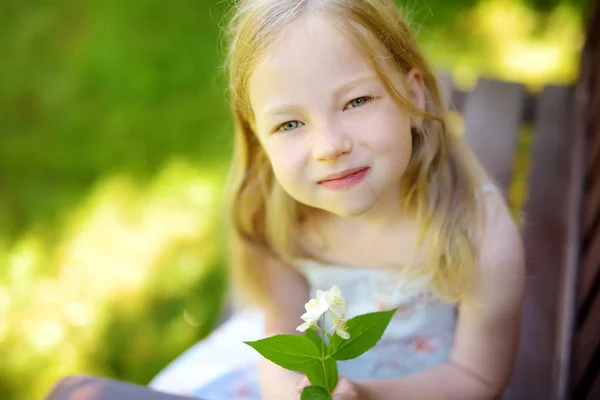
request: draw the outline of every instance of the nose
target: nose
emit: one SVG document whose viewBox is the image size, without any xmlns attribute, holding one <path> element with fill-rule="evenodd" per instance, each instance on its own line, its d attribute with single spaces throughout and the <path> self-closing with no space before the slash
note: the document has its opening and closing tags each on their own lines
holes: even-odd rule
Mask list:
<svg viewBox="0 0 600 400">
<path fill-rule="evenodd" d="M 312 149 L 313 157 L 316 161 L 323 161 L 328 162 L 335 161 L 339 156 L 350 154 L 352 151 L 352 142 L 348 136 L 339 129 L 331 128 L 332 127 L 320 130 L 314 134 Z"/>
</svg>

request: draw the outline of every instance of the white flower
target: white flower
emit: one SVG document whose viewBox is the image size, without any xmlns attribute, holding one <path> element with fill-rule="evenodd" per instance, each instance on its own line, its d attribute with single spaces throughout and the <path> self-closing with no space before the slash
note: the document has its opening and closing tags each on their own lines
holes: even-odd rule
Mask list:
<svg viewBox="0 0 600 400">
<path fill-rule="evenodd" d="M 319 319 L 326 312 L 328 308 L 328 304 L 323 297 L 323 295 L 317 294 L 317 299 L 311 299 L 305 306 L 306 313 L 301 316 L 301 319 L 306 322 L 297 327 L 297 331 L 303 332 L 311 327 L 316 325 Z"/>
<path fill-rule="evenodd" d="M 303 332 L 312 327 L 317 325 L 319 319 L 325 313 L 329 311 L 331 316 L 334 331 L 342 338 L 347 339 L 350 337 L 347 331 L 344 319 L 347 311 L 347 302 L 343 297 L 339 288 L 335 284 L 330 290 L 326 291 L 318 290 L 316 299 L 312 299 L 305 305 L 306 313 L 300 316 L 304 323 L 297 327 L 297 330 Z"/>
<path fill-rule="evenodd" d="M 328 307 L 332 314 L 334 314 L 341 319 L 344 319 L 347 312 L 347 304 L 346 300 L 342 297 L 341 290 L 335 284 L 330 290 L 324 293 L 324 295 L 327 299 Z"/>
<path fill-rule="evenodd" d="M 333 324 L 333 329 L 341 338 L 345 339 L 349 339 L 350 337 L 349 333 L 347 332 L 347 328 L 346 323 L 343 319 L 339 318 L 333 313 L 331 313 L 332 320 Z"/>
</svg>

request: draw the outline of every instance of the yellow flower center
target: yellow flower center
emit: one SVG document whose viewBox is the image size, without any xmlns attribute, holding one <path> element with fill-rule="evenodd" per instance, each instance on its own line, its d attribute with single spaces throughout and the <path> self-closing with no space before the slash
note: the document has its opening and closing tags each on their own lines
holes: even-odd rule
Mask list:
<svg viewBox="0 0 600 400">
<path fill-rule="evenodd" d="M 335 296 L 333 300 L 333 305 L 340 307 L 343 305 L 343 302 L 341 297 L 337 296 Z"/>
</svg>

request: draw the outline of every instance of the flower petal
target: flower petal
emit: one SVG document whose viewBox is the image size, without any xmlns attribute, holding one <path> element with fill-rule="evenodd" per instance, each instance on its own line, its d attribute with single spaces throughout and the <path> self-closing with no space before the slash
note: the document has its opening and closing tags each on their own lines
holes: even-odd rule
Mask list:
<svg viewBox="0 0 600 400">
<path fill-rule="evenodd" d="M 341 338 L 346 340 L 351 338 L 349 334 L 346 330 L 342 329 L 337 329 L 336 332 Z"/>
<path fill-rule="evenodd" d="M 344 318 L 347 312 L 347 303 L 341 294 L 341 290 L 335 284 L 327 293 L 328 297 L 329 309 L 340 317 Z"/>
<path fill-rule="evenodd" d="M 313 322 L 311 321 L 307 321 L 300 325 L 296 328 L 298 331 L 303 332 L 310 328 L 313 324 Z"/>
<path fill-rule="evenodd" d="M 316 301 L 318 305 L 318 309 L 323 313 L 329 308 L 330 304 L 328 292 L 317 290 L 317 297 Z"/>
<path fill-rule="evenodd" d="M 333 285 L 329 291 L 328 292 L 331 296 L 338 297 L 342 297 L 341 291 L 339 287 L 337 285 Z"/>
<path fill-rule="evenodd" d="M 338 335 L 344 339 L 348 339 L 351 337 L 350 336 L 346 329 L 347 329 L 345 320 L 333 313 L 331 313 L 331 317 L 333 325 L 333 329 Z"/>
</svg>

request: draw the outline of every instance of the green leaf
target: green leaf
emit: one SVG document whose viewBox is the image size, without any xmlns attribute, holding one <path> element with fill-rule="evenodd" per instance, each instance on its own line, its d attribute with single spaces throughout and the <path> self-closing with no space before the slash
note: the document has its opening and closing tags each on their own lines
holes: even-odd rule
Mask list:
<svg viewBox="0 0 600 400">
<path fill-rule="evenodd" d="M 327 392 L 326 390 L 321 387 L 317 386 L 308 386 L 303 389 L 301 396 L 301 400 L 332 400 L 331 396 Z"/>
<path fill-rule="evenodd" d="M 393 315 L 397 309 L 387 311 L 370 313 L 357 316 L 347 321 L 347 330 L 350 335 L 350 339 L 345 340 L 334 334 L 329 347 L 329 355 L 337 360 L 347 360 L 356 358 L 376 345 L 381 338 Z"/>
<path fill-rule="evenodd" d="M 324 388 L 329 393 L 333 393 L 338 381 L 338 375 L 337 362 L 333 358 L 329 357 L 322 362 L 320 361 L 305 372 L 307 377 L 312 385 L 318 386 Z"/>
<path fill-rule="evenodd" d="M 338 380 L 338 373 L 337 364 L 335 360 L 331 358 L 327 358 L 322 362 L 315 364 L 311 369 L 306 371 L 307 378 L 308 378 L 312 385 L 323 387 L 331 394 L 334 390 Z M 327 346 L 323 344 L 323 339 L 318 333 L 313 330 L 307 330 L 304 335 L 315 344 L 319 350 L 324 349 L 327 351 Z"/>
<path fill-rule="evenodd" d="M 319 363 L 321 358 L 320 352 L 311 340 L 299 335 L 277 335 L 260 340 L 249 342 L 244 342 L 252 347 L 267 359 L 288 370 L 305 372 L 311 369 L 314 364 Z"/>
<path fill-rule="evenodd" d="M 305 331 L 305 337 L 306 337 L 312 341 L 317 347 L 317 348 L 321 353 L 322 345 L 322 338 L 318 333 L 311 329 Z"/>
</svg>

